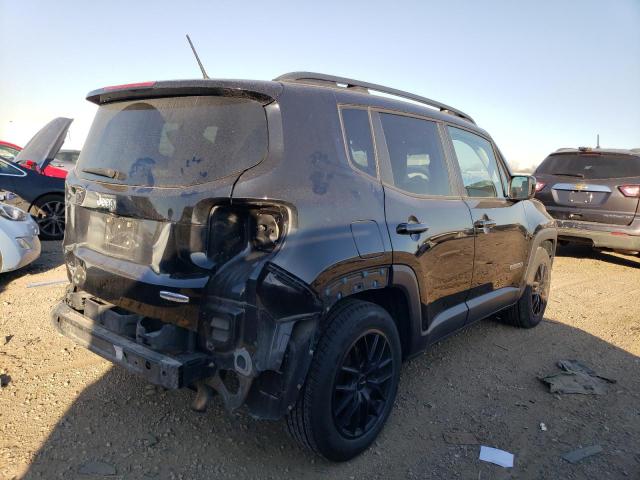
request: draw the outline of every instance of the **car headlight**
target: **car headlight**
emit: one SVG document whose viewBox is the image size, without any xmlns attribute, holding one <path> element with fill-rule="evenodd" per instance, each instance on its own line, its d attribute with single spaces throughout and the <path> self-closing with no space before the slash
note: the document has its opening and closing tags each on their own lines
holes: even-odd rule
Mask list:
<svg viewBox="0 0 640 480">
<path fill-rule="evenodd" d="M 14 193 L 9 191 L 4 190 L 0 190 L 0 201 L 3 201 L 12 200 L 18 196 Z"/>
<path fill-rule="evenodd" d="M 18 221 L 24 221 L 28 217 L 27 213 L 20 209 L 6 204 L 0 204 L 0 217 L 3 217 L 9 220 Z"/>
</svg>

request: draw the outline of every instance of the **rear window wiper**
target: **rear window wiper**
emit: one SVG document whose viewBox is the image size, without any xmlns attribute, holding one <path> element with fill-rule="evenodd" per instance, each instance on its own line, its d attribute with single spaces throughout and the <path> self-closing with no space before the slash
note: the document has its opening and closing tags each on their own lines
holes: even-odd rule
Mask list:
<svg viewBox="0 0 640 480">
<path fill-rule="evenodd" d="M 126 174 L 117 170 L 106 168 L 86 168 L 81 170 L 82 172 L 110 178 L 118 180 L 123 180 L 126 178 Z"/>
<path fill-rule="evenodd" d="M 579 173 L 573 173 L 559 172 L 555 172 L 551 174 L 553 175 L 568 176 L 572 177 L 583 178 L 584 178 L 584 175 Z"/>
</svg>

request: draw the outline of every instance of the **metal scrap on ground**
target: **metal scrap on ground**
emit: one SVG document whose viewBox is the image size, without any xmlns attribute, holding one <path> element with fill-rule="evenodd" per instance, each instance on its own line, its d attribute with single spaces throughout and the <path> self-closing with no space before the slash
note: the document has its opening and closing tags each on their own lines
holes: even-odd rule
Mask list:
<svg viewBox="0 0 640 480">
<path fill-rule="evenodd" d="M 562 458 L 568 461 L 573 464 L 575 464 L 588 457 L 600 453 L 604 449 L 599 445 L 595 445 L 586 447 L 569 452 L 562 455 Z"/>
<path fill-rule="evenodd" d="M 562 372 L 550 375 L 540 378 L 541 381 L 549 385 L 550 393 L 579 394 L 604 395 L 607 391 L 607 384 L 616 383 L 616 380 L 597 375 L 594 371 L 582 363 L 576 360 L 561 360 L 556 364 L 564 371 Z"/>
<path fill-rule="evenodd" d="M 45 286 L 49 286 L 68 283 L 68 279 L 58 279 L 60 280 L 55 280 L 38 282 L 34 282 L 27 284 L 27 288 L 32 288 Z"/>
</svg>

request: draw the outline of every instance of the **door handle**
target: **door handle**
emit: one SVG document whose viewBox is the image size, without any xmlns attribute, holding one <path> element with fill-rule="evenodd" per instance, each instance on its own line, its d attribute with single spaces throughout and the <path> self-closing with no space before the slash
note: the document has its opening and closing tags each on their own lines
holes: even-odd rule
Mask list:
<svg viewBox="0 0 640 480">
<path fill-rule="evenodd" d="M 399 223 L 396 229 L 396 233 L 404 235 L 409 235 L 420 234 L 427 231 L 429 228 L 426 224 L 418 223 Z"/>
<path fill-rule="evenodd" d="M 482 229 L 485 234 L 489 233 L 490 229 L 496 226 L 496 222 L 488 218 L 484 218 L 474 222 L 474 227 L 477 229 Z"/>
</svg>

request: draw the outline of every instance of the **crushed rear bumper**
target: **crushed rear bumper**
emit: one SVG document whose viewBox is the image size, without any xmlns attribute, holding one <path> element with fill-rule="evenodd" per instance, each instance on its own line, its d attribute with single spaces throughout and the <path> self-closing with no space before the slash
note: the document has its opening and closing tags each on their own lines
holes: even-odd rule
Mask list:
<svg viewBox="0 0 640 480">
<path fill-rule="evenodd" d="M 601 224 L 593 222 L 587 222 L 564 220 L 556 220 L 559 240 L 563 240 L 583 242 L 589 242 L 595 247 L 631 251 L 640 251 L 640 218 L 636 218 L 630 225 L 623 226 L 619 225 Z"/>
<path fill-rule="evenodd" d="M 72 308 L 63 301 L 54 308 L 51 315 L 53 324 L 58 331 L 75 342 L 104 358 L 142 377 L 151 383 L 170 389 L 176 389 L 194 384 L 197 381 L 214 375 L 215 367 L 208 355 L 198 352 L 175 355 L 169 355 L 155 351 L 123 336 L 106 329 L 93 320 Z"/>
</svg>

